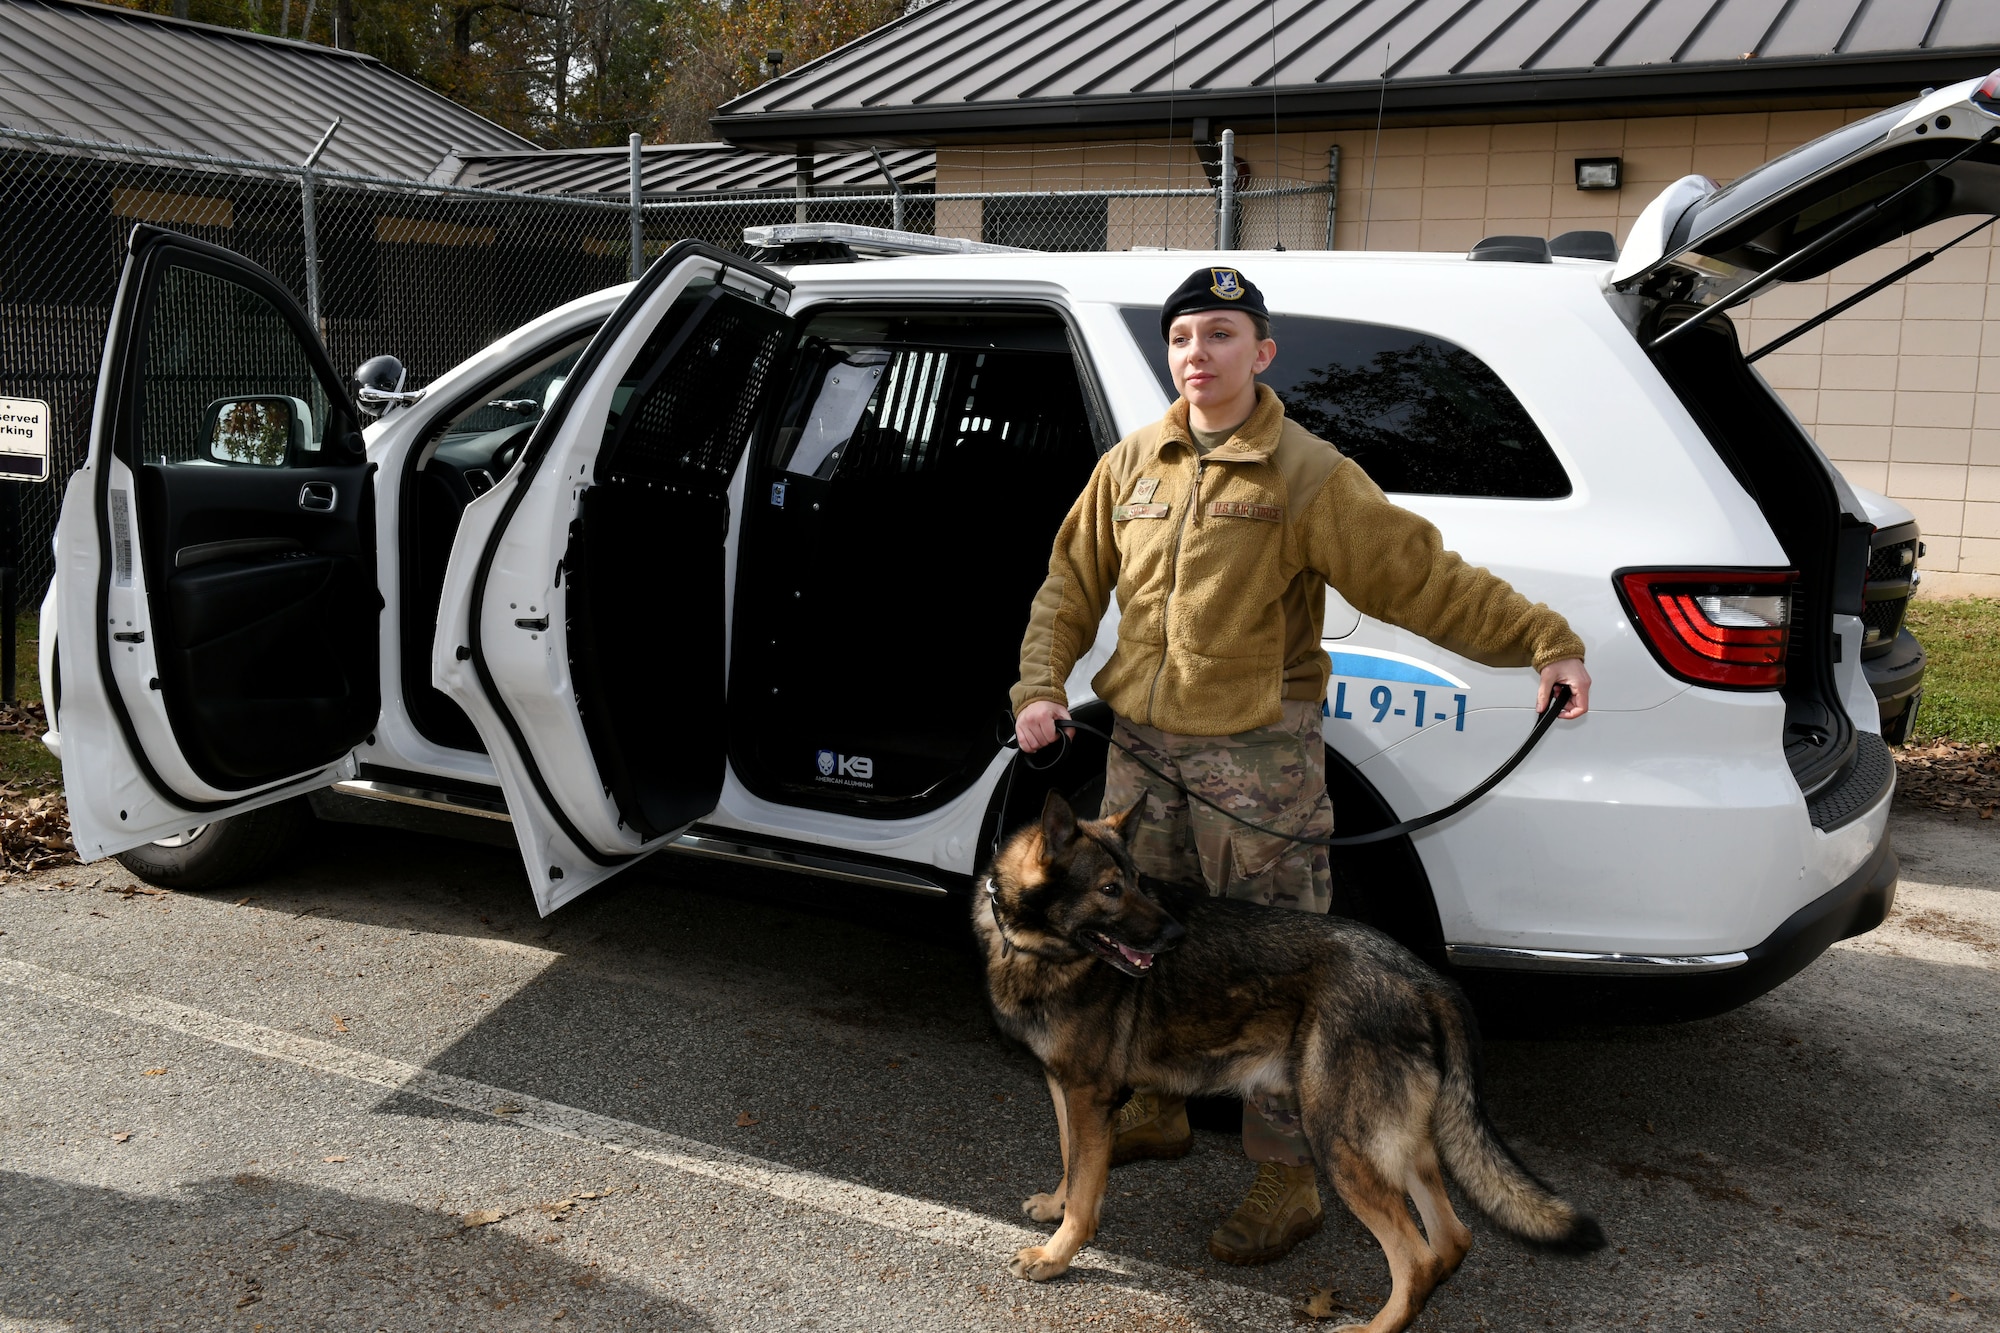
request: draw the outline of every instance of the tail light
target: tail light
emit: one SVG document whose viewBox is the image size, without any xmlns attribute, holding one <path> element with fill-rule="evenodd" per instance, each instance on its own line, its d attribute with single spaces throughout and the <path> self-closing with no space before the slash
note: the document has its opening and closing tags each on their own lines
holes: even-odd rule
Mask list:
<svg viewBox="0 0 2000 1333">
<path fill-rule="evenodd" d="M 1784 684 L 1793 588 L 1798 576 L 1795 571 L 1695 570 L 1647 570 L 1620 572 L 1614 577 L 1629 614 L 1658 660 L 1673 675 L 1696 684 L 1742 689 L 1773 689 Z"/>
<path fill-rule="evenodd" d="M 1973 94 L 1973 101 L 1991 107 L 2000 104 L 2000 71 L 1996 71 L 1985 79 Z"/>
</svg>

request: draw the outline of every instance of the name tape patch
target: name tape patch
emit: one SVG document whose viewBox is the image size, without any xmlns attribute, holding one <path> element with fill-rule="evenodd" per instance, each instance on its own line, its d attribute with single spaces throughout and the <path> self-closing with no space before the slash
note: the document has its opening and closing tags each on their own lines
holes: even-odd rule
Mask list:
<svg viewBox="0 0 2000 1333">
<path fill-rule="evenodd" d="M 1170 505 L 1163 503 L 1136 503 L 1113 506 L 1112 517 L 1114 522 L 1122 522 L 1138 519 L 1164 519 L 1169 516 Z"/>
<path fill-rule="evenodd" d="M 1283 518 L 1282 506 L 1236 501 L 1213 501 L 1208 507 L 1207 512 L 1210 516 L 1246 518 L 1271 522 L 1281 522 Z"/>
</svg>

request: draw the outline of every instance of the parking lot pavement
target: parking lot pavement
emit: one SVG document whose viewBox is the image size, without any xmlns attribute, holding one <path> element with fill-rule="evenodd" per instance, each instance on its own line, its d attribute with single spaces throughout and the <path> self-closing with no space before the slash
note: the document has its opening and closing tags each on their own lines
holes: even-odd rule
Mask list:
<svg viewBox="0 0 2000 1333">
<path fill-rule="evenodd" d="M 1052 1119 L 1035 1065 L 991 1030 L 956 906 L 664 858 L 539 921 L 512 852 L 382 830 L 328 826 L 287 873 L 217 896 L 139 894 L 115 862 L 66 869 L 0 885 L 0 1316 L 0 1329 L 1017 1328 L 1285 1328 L 1316 1287 L 1365 1312 L 1387 1292 L 1379 1249 L 1343 1210 L 1286 1262 L 1258 1270 L 1220 1269 L 1202 1246 L 1250 1176 L 1231 1136 L 1204 1131 L 1193 1156 L 1117 1171 L 1100 1240 L 1070 1278 L 1037 1287 L 1009 1277 L 1005 1258 L 1038 1233 L 1017 1204 L 1060 1174 Z M 2000 832 L 1992 822 L 1898 816 L 1904 887 L 1889 925 L 1839 948 L 1776 993 L 1726 1017 L 1678 1027 L 1600 1029 L 1489 1045 L 1489 1103 L 1503 1129 L 1535 1169 L 1602 1219 L 1613 1248 L 1578 1261 L 1529 1251 L 1476 1220 L 1474 1252 L 1418 1325 L 1427 1329 L 1979 1327 L 2000 1319 L 2000 1092 L 1991 1039 L 2000 1014 Z"/>
</svg>

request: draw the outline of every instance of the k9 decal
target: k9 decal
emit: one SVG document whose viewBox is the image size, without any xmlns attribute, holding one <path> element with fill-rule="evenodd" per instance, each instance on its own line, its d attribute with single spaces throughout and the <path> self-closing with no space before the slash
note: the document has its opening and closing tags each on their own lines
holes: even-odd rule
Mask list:
<svg viewBox="0 0 2000 1333">
<path fill-rule="evenodd" d="M 1445 726 L 1456 733 L 1465 731 L 1469 694 L 1468 684 L 1428 663 L 1383 650 L 1344 648 L 1329 652 L 1333 676 L 1325 712 L 1330 718 L 1385 726 L 1406 725 L 1416 730 L 1429 726 Z"/>
</svg>

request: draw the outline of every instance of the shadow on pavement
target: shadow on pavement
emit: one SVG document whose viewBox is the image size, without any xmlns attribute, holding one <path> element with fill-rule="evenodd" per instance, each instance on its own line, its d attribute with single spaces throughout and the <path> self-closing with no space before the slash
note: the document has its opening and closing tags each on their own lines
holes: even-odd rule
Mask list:
<svg viewBox="0 0 2000 1333">
<path fill-rule="evenodd" d="M 1948 1327 L 2000 1298 L 1991 1164 L 2000 1128 L 1989 1033 L 2000 1003 L 1994 970 L 1838 949 L 1772 994 L 1716 1019 L 1676 1026 L 1581 1029 L 1558 1038 L 1489 1042 L 1486 1091 L 1493 1116 L 1531 1166 L 1604 1222 L 1614 1248 L 1576 1264 L 1537 1258 L 1462 1207 L 1477 1236 L 1472 1258 L 1426 1317 L 1438 1328 L 1472 1326 L 1472 1312 L 1497 1308 L 1562 1324 L 1838 1328 L 1860 1314 L 1906 1327 Z M 323 904 L 323 916 L 534 944 L 553 961 L 427 1063 L 439 1070 L 824 1174 L 1013 1222 L 1024 1195 L 1053 1185 L 1060 1168 L 1047 1098 L 1034 1060 L 999 1037 L 989 1021 L 960 906 L 664 856 L 626 873 L 545 921 L 537 918 L 513 854 L 372 830 L 344 831 L 318 863 L 258 889 L 272 903 Z M 1114 1174 L 1100 1249 L 1213 1273 L 1202 1240 L 1238 1198 L 1250 1175 L 1231 1136 L 1205 1133 L 1184 1162 L 1140 1164 Z M 1357 1308 L 1382 1294 L 1384 1274 L 1376 1247 L 1336 1204 L 1323 1231 L 1283 1265 L 1227 1273 L 1229 1280 L 1300 1298 L 1313 1286 L 1337 1286 Z M 459 1115 L 398 1096 L 398 1113 Z"/>
<path fill-rule="evenodd" d="M 0 1323 L 101 1333 L 211 1326 L 235 1328 L 375 1328 L 378 1321 L 438 1329 L 701 1329 L 708 1323 L 678 1304 L 568 1258 L 557 1248 L 495 1226 L 465 1230 L 449 1215 L 307 1187 L 253 1173 L 189 1182 L 171 1199 L 0 1171 L 0 1213 L 9 1219 L 6 1261 L 0 1265 Z"/>
</svg>

